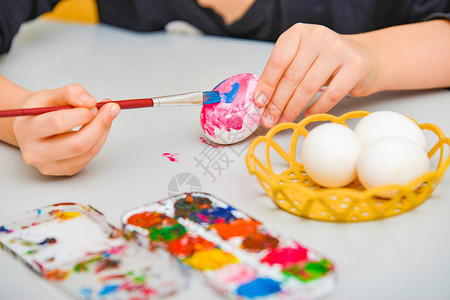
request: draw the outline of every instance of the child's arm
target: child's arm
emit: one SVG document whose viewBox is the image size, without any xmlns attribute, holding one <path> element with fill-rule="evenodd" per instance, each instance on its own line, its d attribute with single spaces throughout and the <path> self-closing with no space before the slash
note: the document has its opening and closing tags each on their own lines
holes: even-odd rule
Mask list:
<svg viewBox="0 0 450 300">
<path fill-rule="evenodd" d="M 19 147 L 22 153 L 25 162 L 34 166 L 42 173 L 46 175 L 74 175 L 83 169 L 101 149 L 106 140 L 113 120 L 121 108 L 116 104 L 105 104 L 99 111 L 95 106 L 97 102 L 80 84 L 72 84 L 61 88 L 34 92 L 29 91 L 17 85 L 0 75 L 0 109 L 7 109 L 62 105 L 71 105 L 77 108 L 50 112 L 42 115 L 0 119 L 0 140 Z M 80 130 L 73 132 L 73 128 L 82 126 Z"/>
<path fill-rule="evenodd" d="M 293 121 L 312 99 L 322 86 L 327 85 L 326 90 L 316 102 L 306 109 L 305 115 L 327 112 L 348 93 L 354 96 L 365 96 L 382 90 L 405 89 L 426 89 L 450 86 L 450 20 L 434 20 L 425 22 L 392 27 L 371 32 L 352 35 L 341 35 L 322 26 L 306 24 L 296 24 L 280 36 L 266 65 L 255 92 L 255 103 L 259 106 L 266 106 L 262 121 L 266 127 L 271 127 L 278 122 Z"/>
</svg>

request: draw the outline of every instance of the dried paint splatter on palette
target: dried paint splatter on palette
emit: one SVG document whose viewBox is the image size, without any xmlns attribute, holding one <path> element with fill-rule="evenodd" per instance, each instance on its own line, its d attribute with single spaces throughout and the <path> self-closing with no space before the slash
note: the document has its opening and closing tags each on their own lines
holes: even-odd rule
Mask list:
<svg viewBox="0 0 450 300">
<path fill-rule="evenodd" d="M 123 238 L 120 231 L 106 223 L 101 215 L 93 209 L 74 204 L 63 204 L 43 208 L 31 212 L 20 218 L 13 220 L 8 224 L 1 226 L 0 239 L 2 246 L 47 280 L 52 281 L 78 299 L 154 299 L 166 295 L 172 294 L 184 286 L 183 273 L 178 270 L 175 262 L 130 243 Z"/>
<path fill-rule="evenodd" d="M 328 292 L 333 284 L 334 266 L 330 261 L 317 252 L 304 247 L 291 238 L 270 231 L 259 222 L 210 195 L 202 193 L 189 193 L 174 197 L 129 211 L 123 216 L 124 231 L 140 240 L 147 240 L 143 245 L 149 247 L 161 247 L 187 265 L 203 274 L 209 284 L 221 293 L 239 299 L 263 297 L 265 299 L 298 299 L 299 295 L 306 297 Z"/>
</svg>

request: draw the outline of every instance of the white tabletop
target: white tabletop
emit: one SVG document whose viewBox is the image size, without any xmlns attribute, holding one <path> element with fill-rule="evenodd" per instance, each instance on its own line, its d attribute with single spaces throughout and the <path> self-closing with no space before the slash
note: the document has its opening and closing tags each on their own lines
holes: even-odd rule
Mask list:
<svg viewBox="0 0 450 300">
<path fill-rule="evenodd" d="M 222 162 L 220 171 L 210 166 L 205 169 L 198 165 L 197 160 L 205 159 L 205 149 L 209 147 L 199 139 L 202 135 L 199 119 L 200 107 L 124 110 L 114 122 L 109 138 L 100 154 L 78 175 L 68 178 L 46 177 L 23 162 L 20 153 L 16 148 L 0 143 L 0 199 L 1 203 L 0 220 L 40 207 L 61 202 L 73 202 L 92 205 L 104 213 L 111 225 L 120 226 L 120 214 L 134 207 L 167 197 L 169 193 L 190 191 L 190 185 L 179 186 L 172 181 L 178 174 L 187 173 L 199 179 L 202 191 L 210 193 L 245 211 L 271 228 L 298 239 L 302 243 L 323 253 L 334 261 L 337 267 L 338 282 L 333 292 L 326 299 L 334 300 L 363 299 L 450 299 L 450 177 L 446 175 L 440 185 L 426 202 L 408 213 L 379 221 L 356 223 L 329 223 L 299 218 L 278 209 L 264 193 L 254 176 L 250 176 L 244 161 L 249 141 L 220 150 L 230 159 L 227 164 Z M 109 98 L 116 99 L 139 98 L 210 89 L 227 77 L 241 73 L 261 73 L 273 47 L 272 43 L 202 36 L 188 36 L 160 33 L 136 33 L 106 26 L 79 25 L 34 21 L 23 26 L 16 38 L 10 53 L 0 57 L 0 73 L 17 83 L 32 90 L 55 88 L 74 82 L 82 83 L 97 99 Z M 394 110 L 410 116 L 420 123 L 434 123 L 450 136 L 450 92 L 446 90 L 409 92 L 384 92 L 369 97 L 344 99 L 330 112 L 337 115 L 353 110 Z M 0 251 L 0 299 L 70 299 L 67 295 L 32 272 L 6 252 Z M 199 281 L 194 281 L 187 290 L 170 299 L 221 299 Z M 178 162 L 172 162 L 161 155 L 166 152 L 179 153 Z"/>
</svg>

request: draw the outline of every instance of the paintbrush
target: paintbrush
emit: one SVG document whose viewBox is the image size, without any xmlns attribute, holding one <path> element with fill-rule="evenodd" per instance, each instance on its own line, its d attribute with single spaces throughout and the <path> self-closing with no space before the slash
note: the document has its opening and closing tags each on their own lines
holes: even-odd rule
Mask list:
<svg viewBox="0 0 450 300">
<path fill-rule="evenodd" d="M 194 105 L 206 105 L 221 102 L 221 97 L 218 91 L 207 91 L 205 92 L 195 92 L 173 95 L 150 98 L 133 99 L 101 102 L 97 103 L 96 107 L 100 109 L 104 105 L 108 103 L 116 103 L 123 109 L 128 109 L 150 107 L 175 106 Z M 67 105 L 65 106 L 55 106 L 31 108 L 4 110 L 0 110 L 0 117 L 12 117 L 36 115 L 58 110 L 75 108 L 73 106 Z"/>
</svg>

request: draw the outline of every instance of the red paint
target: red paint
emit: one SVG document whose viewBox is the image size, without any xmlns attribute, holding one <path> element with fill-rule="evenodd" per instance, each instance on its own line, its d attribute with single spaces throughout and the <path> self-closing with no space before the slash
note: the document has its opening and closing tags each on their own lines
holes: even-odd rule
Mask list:
<svg viewBox="0 0 450 300">
<path fill-rule="evenodd" d="M 181 155 L 178 153 L 163 153 L 162 155 L 163 157 L 167 157 L 171 162 L 178 162 L 177 156 Z"/>
<path fill-rule="evenodd" d="M 196 251 L 200 250 L 204 250 L 211 249 L 215 248 L 215 244 L 205 239 L 200 236 L 195 236 L 185 235 L 181 238 L 167 243 L 168 251 L 174 255 L 180 258 L 185 258 L 193 255 Z"/>
<path fill-rule="evenodd" d="M 126 275 L 124 274 L 115 274 L 111 275 L 105 276 L 99 278 L 99 281 L 104 282 L 109 280 L 122 279 L 126 278 Z"/>
<path fill-rule="evenodd" d="M 219 148 L 224 146 L 220 146 L 209 143 L 205 138 L 201 137 L 199 139 L 205 144 L 211 146 L 215 148 Z"/>
<path fill-rule="evenodd" d="M 261 262 L 266 263 L 270 265 L 279 264 L 284 267 L 290 265 L 303 261 L 307 259 L 308 250 L 299 245 L 295 248 L 280 248 L 271 250 L 265 257 L 261 259 Z"/>
<path fill-rule="evenodd" d="M 239 236 L 246 237 L 257 233 L 258 227 L 262 224 L 252 219 L 248 220 L 238 219 L 229 223 L 219 223 L 214 225 L 213 227 L 222 238 L 226 240 L 230 239 L 230 238 Z"/>
</svg>

